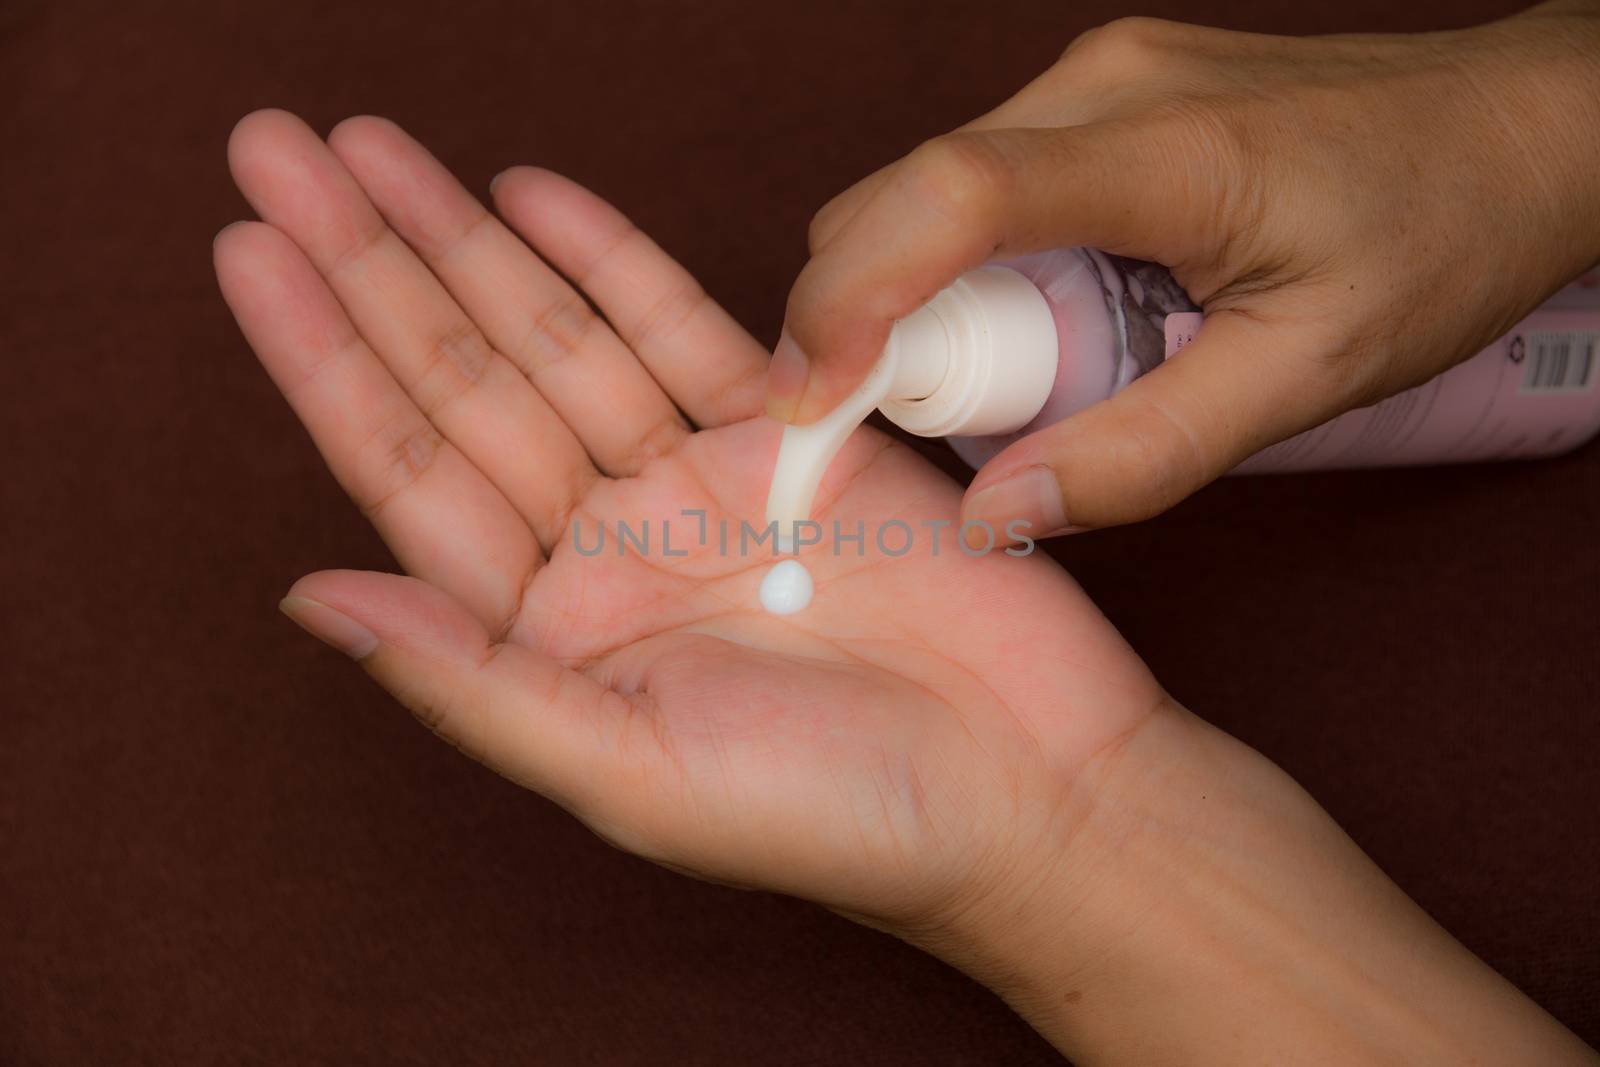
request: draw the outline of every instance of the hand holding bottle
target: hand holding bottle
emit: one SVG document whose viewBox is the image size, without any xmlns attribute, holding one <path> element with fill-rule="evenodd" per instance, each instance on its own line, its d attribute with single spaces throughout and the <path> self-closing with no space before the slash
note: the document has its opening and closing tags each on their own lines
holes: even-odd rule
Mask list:
<svg viewBox="0 0 1600 1067">
<path fill-rule="evenodd" d="M 1055 66 L 993 112 L 919 149 L 843 193 L 819 212 L 811 228 L 812 258 L 795 283 L 769 382 L 769 412 L 788 421 L 810 422 L 831 408 L 873 365 L 891 326 L 962 272 L 990 260 L 1079 244 L 1168 265 L 1208 318 L 1183 358 L 1164 363 L 1107 401 L 1012 445 L 985 466 L 965 496 L 964 517 L 1001 525 L 1022 516 L 1038 530 L 1110 525 L 1154 515 L 1269 444 L 1428 379 L 1485 346 L 1600 254 L 1600 8 L 1592 2 L 1553 4 L 1484 28 L 1424 35 L 1292 39 L 1226 32 L 1141 19 L 1117 22 L 1078 39 Z"/>
</svg>

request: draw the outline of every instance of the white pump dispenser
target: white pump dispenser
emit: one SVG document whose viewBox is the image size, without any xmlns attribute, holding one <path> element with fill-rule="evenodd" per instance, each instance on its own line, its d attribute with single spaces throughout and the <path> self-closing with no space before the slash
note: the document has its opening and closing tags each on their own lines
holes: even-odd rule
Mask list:
<svg viewBox="0 0 1600 1067">
<path fill-rule="evenodd" d="M 1035 283 L 1010 268 L 990 265 L 965 273 L 921 308 L 896 323 L 881 356 L 863 383 L 833 410 L 812 425 L 785 427 L 768 498 L 765 519 L 777 525 L 779 545 L 792 549 L 796 523 L 809 519 L 814 496 L 826 469 L 852 432 L 875 409 L 912 434 L 932 437 L 999 434 L 1018 430 L 1037 415 L 1050 393 L 1057 371 L 1059 344 L 1051 310 Z"/>
</svg>

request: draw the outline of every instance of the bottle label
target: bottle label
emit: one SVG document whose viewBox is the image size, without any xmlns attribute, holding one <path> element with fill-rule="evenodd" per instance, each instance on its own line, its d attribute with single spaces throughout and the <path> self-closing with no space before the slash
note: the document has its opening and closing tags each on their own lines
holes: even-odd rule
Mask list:
<svg viewBox="0 0 1600 1067">
<path fill-rule="evenodd" d="M 1591 433 L 1600 415 L 1600 308 L 1546 308 L 1538 309 L 1486 350 L 1424 384 L 1348 413 L 1273 445 L 1243 462 L 1236 474 L 1398 464 L 1431 464 L 1553 454 L 1575 446 Z M 1200 315 L 1172 314 L 1165 321 L 1167 358 L 1192 342 L 1200 327 Z"/>
<path fill-rule="evenodd" d="M 1546 331 L 1533 331 L 1512 338 L 1510 358 L 1521 362 L 1524 369 L 1519 389 L 1520 393 L 1583 392 L 1594 386 L 1597 361 L 1600 362 L 1600 330 L 1576 331 Z"/>
<path fill-rule="evenodd" d="M 1538 310 L 1484 351 L 1422 385 L 1348 413 L 1260 452 L 1238 468 L 1241 472 L 1462 462 L 1556 454 L 1576 446 L 1592 433 L 1600 412 L 1600 393 L 1596 389 L 1596 361 L 1600 359 L 1600 315 L 1595 312 Z"/>
</svg>

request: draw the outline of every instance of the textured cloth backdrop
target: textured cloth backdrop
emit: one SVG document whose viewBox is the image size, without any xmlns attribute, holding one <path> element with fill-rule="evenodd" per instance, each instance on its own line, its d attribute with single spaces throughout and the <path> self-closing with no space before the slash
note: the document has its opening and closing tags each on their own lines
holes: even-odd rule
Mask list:
<svg viewBox="0 0 1600 1067">
<path fill-rule="evenodd" d="M 697 884 L 609 849 L 549 803 L 509 785 L 437 742 L 350 665 L 279 617 L 275 602 L 296 576 L 325 566 L 392 567 L 246 348 L 217 294 L 209 263 L 212 233 L 247 211 L 225 174 L 224 143 L 233 120 L 260 105 L 293 108 L 323 131 L 352 112 L 397 118 L 479 190 L 504 165 L 537 161 L 593 185 L 662 241 L 764 342 L 774 341 L 811 210 L 858 176 L 998 101 L 1052 61 L 1076 32 L 1129 11 L 1112 2 L 588 3 L 98 4 L 11 0 L 0 7 L 0 233 L 0 408 L 8 454 L 0 490 L 0 1063 L 699 1064 L 1052 1064 L 1054 1054 L 993 996 L 935 961 L 805 903 Z M 1053 548 L 1182 701 L 1284 765 L 1443 925 L 1590 1041 L 1600 1040 L 1600 851 L 1595 610 L 1600 596 L 1600 446 L 1552 463 L 1230 480 L 1147 525 L 1072 539 Z M 1202 0 L 1147 5 L 1140 12 L 1264 31 L 1410 30 L 1480 20 L 1507 6 Z"/>
</svg>

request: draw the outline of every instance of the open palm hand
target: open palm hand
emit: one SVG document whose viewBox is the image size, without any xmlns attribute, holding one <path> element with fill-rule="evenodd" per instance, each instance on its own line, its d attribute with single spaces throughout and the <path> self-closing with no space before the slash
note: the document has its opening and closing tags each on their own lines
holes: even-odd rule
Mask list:
<svg viewBox="0 0 1600 1067">
<path fill-rule="evenodd" d="M 781 427 L 759 414 L 766 354 L 682 269 L 606 203 L 553 173 L 521 167 L 502 176 L 493 192 L 508 229 L 393 123 L 363 117 L 341 124 L 325 143 L 294 116 L 262 111 L 241 121 L 229 148 L 235 179 L 265 221 L 233 225 L 218 238 L 215 262 L 223 291 L 250 342 L 311 433 L 336 476 L 377 527 L 411 577 L 334 570 L 300 580 L 285 605 L 299 622 L 350 652 L 424 721 L 473 756 L 563 804 L 614 843 L 706 877 L 798 893 L 857 914 L 899 922 L 958 906 L 1073 816 L 1076 772 L 1144 719 L 1162 695 L 1140 662 L 1064 573 L 1044 557 L 966 556 L 951 534 L 922 524 L 957 517 L 961 490 L 910 450 L 867 428 L 857 431 L 818 493 L 817 518 L 865 541 L 825 542 L 802 555 L 817 582 L 814 604 L 792 617 L 765 615 L 756 596 L 773 551 L 741 540 L 741 521 L 759 524 Z M 891 517 L 914 534 L 910 552 L 881 552 L 874 534 Z M 618 551 L 619 524 L 650 535 L 649 548 Z"/>
</svg>

